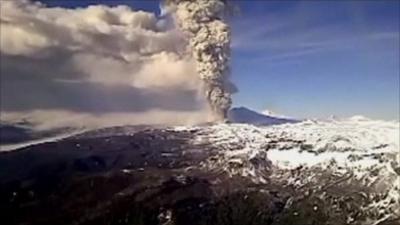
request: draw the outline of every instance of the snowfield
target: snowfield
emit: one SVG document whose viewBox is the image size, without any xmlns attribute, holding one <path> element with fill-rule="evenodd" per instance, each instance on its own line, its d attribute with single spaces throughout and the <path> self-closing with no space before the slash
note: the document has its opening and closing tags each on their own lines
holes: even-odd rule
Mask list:
<svg viewBox="0 0 400 225">
<path fill-rule="evenodd" d="M 346 120 L 326 121 L 316 121 L 308 120 L 303 122 L 269 126 L 257 126 L 245 124 L 220 124 L 207 127 L 176 127 L 175 130 L 194 129 L 202 129 L 201 133 L 194 142 L 200 143 L 204 141 L 213 143 L 221 149 L 224 156 L 227 160 L 236 160 L 240 158 L 251 158 L 257 155 L 261 151 L 267 150 L 267 158 L 274 165 L 281 168 L 292 169 L 301 166 L 309 167 L 318 166 L 324 166 L 335 163 L 340 167 L 349 167 L 362 169 L 366 169 L 387 163 L 395 164 L 399 164 L 399 148 L 400 126 L 399 122 L 393 122 L 366 120 L 359 120 L 350 119 Z"/>
<path fill-rule="evenodd" d="M 355 184 L 362 188 L 356 191 L 364 195 L 369 203 L 361 207 L 368 215 L 365 224 L 378 224 L 386 220 L 400 220 L 400 150 L 399 146 L 400 132 L 400 122 L 374 121 L 361 116 L 356 116 L 348 119 L 319 121 L 315 120 L 308 120 L 301 122 L 267 126 L 258 126 L 246 124 L 219 124 L 206 127 L 178 127 L 174 130 L 199 130 L 193 144 L 201 145 L 212 142 L 216 147 L 218 154 L 203 164 L 204 168 L 211 170 L 222 170 L 232 175 L 238 175 L 252 178 L 253 182 L 266 183 L 273 179 L 277 182 L 281 182 L 297 187 L 311 186 L 317 189 L 324 189 L 324 186 L 336 185 L 341 182 L 345 185 Z M 335 182 L 323 184 L 321 176 L 315 171 L 324 171 L 339 178 Z M 355 219 L 349 216 L 348 223 Z"/>
</svg>

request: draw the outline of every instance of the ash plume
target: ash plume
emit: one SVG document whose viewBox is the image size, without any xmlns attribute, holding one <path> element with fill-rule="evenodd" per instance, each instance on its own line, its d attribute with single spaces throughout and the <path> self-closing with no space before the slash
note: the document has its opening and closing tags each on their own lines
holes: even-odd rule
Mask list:
<svg viewBox="0 0 400 225">
<path fill-rule="evenodd" d="M 226 1 L 222 0 L 166 0 L 164 6 L 168 13 L 172 13 L 174 19 L 179 28 L 187 37 L 189 44 L 189 49 L 196 63 L 196 71 L 203 83 L 202 87 L 211 110 L 212 110 L 214 119 L 218 121 L 226 120 L 228 111 L 232 103 L 231 94 L 235 91 L 235 87 L 229 80 L 229 76 L 230 70 L 229 66 L 231 33 L 228 24 L 224 22 L 224 15 L 227 11 Z"/>
<path fill-rule="evenodd" d="M 97 128 L 102 126 L 144 124 L 190 125 L 208 121 L 208 110 L 204 101 L 198 95 L 200 83 L 193 57 L 183 53 L 188 46 L 180 30 L 170 28 L 168 21 L 151 12 L 136 10 L 124 5 L 113 6 L 95 5 L 79 8 L 52 7 L 34 0 L 16 0 L 4 1 L 0 0 L 0 78 L 0 109 L 1 121 L 9 122 L 28 121 L 45 129 L 66 126 Z"/>
</svg>

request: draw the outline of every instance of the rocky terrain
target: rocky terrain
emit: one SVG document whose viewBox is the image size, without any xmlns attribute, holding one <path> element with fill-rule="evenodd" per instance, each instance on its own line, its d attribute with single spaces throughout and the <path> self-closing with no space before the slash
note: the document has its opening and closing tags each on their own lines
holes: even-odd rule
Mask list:
<svg viewBox="0 0 400 225">
<path fill-rule="evenodd" d="M 245 225 L 249 224 L 294 225 L 341 225 L 346 224 L 369 225 L 400 225 L 400 205 L 399 122 L 374 121 L 359 117 L 344 120 L 294 122 L 270 126 L 258 126 L 246 124 L 213 124 L 190 127 L 156 127 L 136 126 L 107 128 L 84 133 L 57 141 L 38 144 L 0 154 L 0 210 L 3 224 L 97 224 L 155 224 L 183 225 L 192 224 Z"/>
</svg>

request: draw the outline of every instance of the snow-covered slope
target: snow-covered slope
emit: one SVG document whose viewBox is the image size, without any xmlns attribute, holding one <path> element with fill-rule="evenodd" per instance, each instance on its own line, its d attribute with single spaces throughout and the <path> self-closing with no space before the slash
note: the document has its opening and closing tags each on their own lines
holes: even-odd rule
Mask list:
<svg viewBox="0 0 400 225">
<path fill-rule="evenodd" d="M 377 224 L 381 221 L 391 218 L 400 218 L 400 153 L 399 146 L 400 132 L 399 122 L 372 121 L 366 118 L 357 117 L 344 120 L 332 121 L 307 121 L 271 126 L 257 126 L 246 124 L 220 124 L 208 127 L 194 128 L 176 128 L 180 129 L 200 129 L 199 135 L 194 142 L 198 144 L 207 143 L 213 143 L 219 150 L 218 156 L 210 159 L 204 163 L 202 167 L 212 170 L 220 170 L 235 175 L 250 177 L 257 183 L 266 183 L 272 177 L 297 187 L 311 186 L 322 189 L 330 183 L 321 182 L 321 178 L 316 171 L 324 171 L 332 176 L 337 176 L 339 181 L 348 186 L 355 184 L 363 188 L 358 190 L 367 200 L 368 204 L 362 206 L 369 218 L 365 224 Z M 349 218 L 350 222 L 355 218 Z"/>
</svg>

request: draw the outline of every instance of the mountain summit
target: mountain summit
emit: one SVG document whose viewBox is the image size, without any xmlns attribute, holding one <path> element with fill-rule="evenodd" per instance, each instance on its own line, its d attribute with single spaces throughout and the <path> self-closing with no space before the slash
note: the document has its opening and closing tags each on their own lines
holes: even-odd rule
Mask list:
<svg viewBox="0 0 400 225">
<path fill-rule="evenodd" d="M 228 117 L 231 122 L 238 123 L 244 123 L 256 125 L 276 125 L 288 123 L 293 123 L 300 122 L 299 120 L 283 118 L 268 115 L 262 114 L 244 107 L 236 107 L 238 108 L 233 108 L 229 111 L 228 116 Z"/>
</svg>

